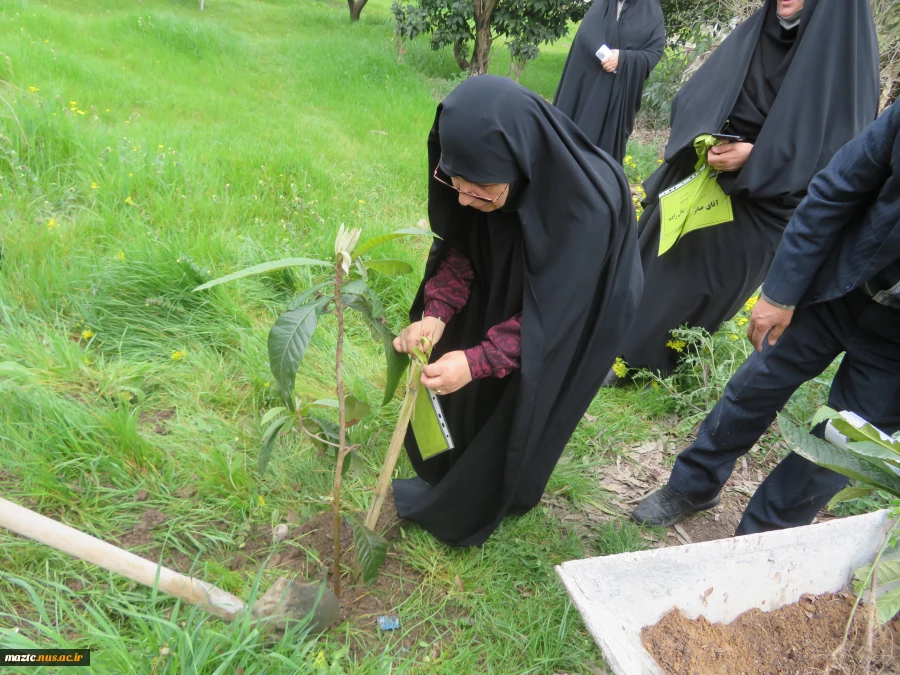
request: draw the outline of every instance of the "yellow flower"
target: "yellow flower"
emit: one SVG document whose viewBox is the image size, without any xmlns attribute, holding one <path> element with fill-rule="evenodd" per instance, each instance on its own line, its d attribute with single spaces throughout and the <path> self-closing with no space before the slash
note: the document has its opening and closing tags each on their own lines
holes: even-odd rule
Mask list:
<svg viewBox="0 0 900 675">
<path fill-rule="evenodd" d="M 180 350 L 173 350 L 171 355 L 171 359 L 177 361 L 183 360 L 187 355 L 186 351 Z"/>
<path fill-rule="evenodd" d="M 748 312 L 752 311 L 758 301 L 758 296 L 753 296 L 744 304 L 743 309 Z"/>
<path fill-rule="evenodd" d="M 658 165 L 661 165 L 663 163 L 663 159 L 658 159 L 657 162 Z"/>
<path fill-rule="evenodd" d="M 47 225 L 48 230 L 52 231 L 54 229 L 58 226 L 58 224 L 55 218 L 50 218 Z"/>
<path fill-rule="evenodd" d="M 739 326 L 743 326 L 747 324 L 749 320 L 748 318 L 744 317 L 740 317 L 737 321 L 737 325 Z"/>
<path fill-rule="evenodd" d="M 126 257 L 123 251 L 120 250 L 114 257 L 119 260 L 121 261 L 125 261 Z"/>
<path fill-rule="evenodd" d="M 74 106 L 73 107 L 77 105 L 77 102 L 75 101 L 70 101 L 70 106 Z"/>
<path fill-rule="evenodd" d="M 623 378 L 627 375 L 628 369 L 627 365 L 622 358 L 616 358 L 613 366 L 613 370 L 617 377 Z"/>
<path fill-rule="evenodd" d="M 38 92 L 39 90 L 39 88 L 33 86 L 29 86 L 28 90 L 30 91 L 28 92 Z"/>
<path fill-rule="evenodd" d="M 91 339 L 95 334 L 91 329 L 87 329 L 81 332 L 81 339 L 86 340 L 84 341 Z"/>
<path fill-rule="evenodd" d="M 270 387 L 270 383 L 269 382 L 265 382 L 263 386 L 266 388 L 268 388 Z"/>
<path fill-rule="evenodd" d="M 266 504 L 264 497 L 260 494 L 257 498 L 257 502 L 260 507 L 264 507 Z"/>
<path fill-rule="evenodd" d="M 314 660 L 314 665 L 318 668 L 324 668 L 328 666 L 327 661 L 323 650 L 319 650 L 316 654 Z"/>
<path fill-rule="evenodd" d="M 164 149 L 164 145 L 158 145 L 158 149 Z"/>
<path fill-rule="evenodd" d="M 96 190 L 97 188 L 98 190 L 98 186 L 96 182 L 92 182 L 91 184 L 91 188 Z"/>
<path fill-rule="evenodd" d="M 739 340 L 739 336 L 738 335 L 734 333 L 730 333 L 729 336 L 729 338 L 733 341 L 737 341 Z"/>
<path fill-rule="evenodd" d="M 85 113 L 85 112 L 81 110 L 76 110 L 77 114 L 84 115 Z"/>
<path fill-rule="evenodd" d="M 683 351 L 683 350 L 686 345 L 686 341 L 678 339 L 674 339 L 670 340 L 666 343 L 666 346 L 679 352 Z"/>
<path fill-rule="evenodd" d="M 361 204 L 365 204 L 366 202 L 364 200 L 360 199 L 359 202 Z"/>
<path fill-rule="evenodd" d="M 131 205 L 133 204 L 133 201 L 130 196 L 127 196 L 125 200 L 125 203 Z"/>
</svg>

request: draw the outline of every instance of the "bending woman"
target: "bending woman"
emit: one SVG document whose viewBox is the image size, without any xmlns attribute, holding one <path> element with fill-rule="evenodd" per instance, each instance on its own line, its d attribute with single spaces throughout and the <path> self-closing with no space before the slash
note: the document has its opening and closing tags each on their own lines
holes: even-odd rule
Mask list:
<svg viewBox="0 0 900 675">
<path fill-rule="evenodd" d="M 626 143 L 633 129 L 645 82 L 662 56 L 665 45 L 664 15 L 657 0 L 595 0 L 579 27 L 565 65 L 553 104 L 574 121 L 595 144 L 621 164 L 626 152 Z M 596 52 L 603 44 L 610 48 L 611 54 L 601 61 Z"/>
<path fill-rule="evenodd" d="M 428 210 L 431 227 L 439 236 L 429 254 L 424 279 L 409 315 L 413 323 L 394 342 L 397 351 L 410 352 L 423 333 L 435 342 L 431 363 L 423 371 L 422 384 L 439 394 L 456 449 L 423 461 L 411 431 L 405 446 L 418 478 L 393 481 L 398 514 L 421 525 L 441 540 L 458 546 L 483 544 L 506 514 L 524 514 L 538 503 L 555 464 L 613 362 L 640 296 L 642 279 L 629 189 L 621 168 L 600 151 L 568 119 L 535 94 L 503 77 L 481 76 L 464 81 L 440 106 L 428 140 L 429 174 Z"/>
<path fill-rule="evenodd" d="M 645 275 L 645 289 L 637 316 L 624 344 L 623 357 L 630 367 L 646 367 L 665 375 L 676 367 L 678 353 L 667 347 L 672 330 L 686 324 L 714 332 L 723 321 L 731 318 L 762 283 L 787 223 L 813 177 L 841 147 L 876 118 L 879 96 L 879 63 L 877 39 L 867 0 L 769 0 L 767 4 L 734 30 L 678 93 L 672 105 L 671 134 L 663 165 L 645 181 L 646 207 L 639 224 L 641 253 Z M 721 172 L 717 180 L 732 202 L 734 221 L 688 233 L 670 250 L 659 256 L 660 214 L 658 195 L 690 175 L 697 158 L 693 143 L 698 135 L 721 132 L 742 136 L 746 141 L 713 147 L 708 153 L 709 166 Z"/>
</svg>

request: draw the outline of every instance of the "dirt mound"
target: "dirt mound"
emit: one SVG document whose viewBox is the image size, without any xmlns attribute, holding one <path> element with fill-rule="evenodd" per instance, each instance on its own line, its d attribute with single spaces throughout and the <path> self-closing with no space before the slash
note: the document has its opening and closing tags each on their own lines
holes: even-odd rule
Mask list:
<svg viewBox="0 0 900 675">
<path fill-rule="evenodd" d="M 665 672 L 675 675 L 772 675 L 821 673 L 841 641 L 854 601 L 853 597 L 845 593 L 802 597 L 800 601 L 771 612 L 754 609 L 742 614 L 730 624 L 712 624 L 704 618 L 690 620 L 677 609 L 666 615 L 656 625 L 642 629 L 642 643 Z M 855 675 L 867 672 L 900 675 L 900 620 L 895 620 L 877 634 L 871 669 L 865 669 L 866 611 L 858 611 L 851 628 L 848 646 L 832 674 Z"/>
</svg>

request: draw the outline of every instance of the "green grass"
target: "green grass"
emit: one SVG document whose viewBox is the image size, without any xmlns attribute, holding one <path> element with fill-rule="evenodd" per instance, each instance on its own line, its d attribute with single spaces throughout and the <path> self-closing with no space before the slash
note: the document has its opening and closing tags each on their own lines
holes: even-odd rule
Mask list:
<svg viewBox="0 0 900 675">
<path fill-rule="evenodd" d="M 229 570 L 227 562 L 253 531 L 293 513 L 302 520 L 328 508 L 333 466 L 294 434 L 280 440 L 265 477 L 255 473 L 262 414 L 276 402 L 264 347 L 268 327 L 296 290 L 310 281 L 305 272 L 282 272 L 194 295 L 196 284 L 255 263 L 292 255 L 327 257 L 340 222 L 371 235 L 413 225 L 425 216 L 425 143 L 437 102 L 461 77 L 451 54 L 415 41 L 400 63 L 394 47 L 387 0 L 371 0 L 359 25 L 349 25 L 345 4 L 315 0 L 210 0 L 201 15 L 194 0 L 0 2 L 0 79 L 7 80 L 0 109 L 0 494 L 111 541 L 130 533 L 147 509 L 160 510 L 168 519 L 139 553 L 181 556 L 193 573 L 249 600 L 271 575 Z M 311 642 L 286 638 L 274 645 L 246 624 L 230 626 L 41 545 L 0 531 L 0 629 L 0 646 L 93 646 L 92 673 L 401 673 L 591 673 L 602 658 L 555 577 L 553 564 L 587 555 L 635 550 L 645 544 L 634 527 L 613 525 L 583 540 L 542 506 L 524 518 L 507 520 L 483 549 L 451 550 L 414 527 L 396 546 L 425 581 L 398 611 L 405 625 L 428 623 L 443 639 L 402 650 L 390 636 L 366 656 L 347 655 L 342 631 Z M 576 506 L 603 496 L 586 468 L 613 463 L 619 447 L 652 436 L 651 422 L 674 409 L 663 391 L 606 391 L 593 403 L 547 490 Z M 353 428 L 367 471 L 346 480 L 346 508 L 365 510 L 398 410 L 396 401 Z M 350 321 L 345 352 L 348 391 L 374 405 L 382 397 L 383 360 L 364 325 Z M 394 330 L 401 329 L 429 244 L 407 240 L 387 245 L 383 253 L 412 263 L 417 274 L 379 283 Z M 333 397 L 334 325 L 327 319 L 300 369 L 298 392 L 306 399 Z M 567 51 L 561 42 L 525 70 L 522 83 L 551 98 Z M 631 145 L 641 177 L 652 171 L 657 149 Z M 505 75 L 508 57 L 498 44 L 492 70 Z M 166 435 L 153 431 L 163 417 Z"/>
</svg>

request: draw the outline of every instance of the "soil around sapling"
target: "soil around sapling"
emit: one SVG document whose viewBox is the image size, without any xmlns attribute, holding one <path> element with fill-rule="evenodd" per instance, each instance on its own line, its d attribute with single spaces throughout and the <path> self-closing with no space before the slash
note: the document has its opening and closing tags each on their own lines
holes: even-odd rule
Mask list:
<svg viewBox="0 0 900 675">
<path fill-rule="evenodd" d="M 740 615 L 730 624 L 712 623 L 702 617 L 692 621 L 676 609 L 664 616 L 657 624 L 644 628 L 641 634 L 643 644 L 665 673 L 672 675 L 810 675 L 822 673 L 834 651 L 840 643 L 855 600 L 849 593 L 815 595 L 805 595 L 797 602 L 771 612 L 754 609 Z M 833 664 L 833 675 L 861 675 L 865 674 L 900 675 L 900 619 L 896 619 L 877 631 L 871 664 L 866 664 L 866 608 L 861 604 L 854 618 L 847 647 Z"/>
<path fill-rule="evenodd" d="M 415 603 L 408 602 L 424 585 L 424 576 L 407 562 L 402 551 L 393 543 L 400 537 L 401 522 L 391 496 L 385 502 L 375 530 L 389 541 L 387 557 L 376 580 L 370 584 L 364 584 L 354 573 L 355 550 L 352 530 L 343 518 L 341 524 L 342 574 L 339 622 L 329 630 L 329 634 L 349 644 L 351 657 L 363 656 L 389 644 L 405 653 L 424 643 L 434 645 L 450 636 L 424 617 L 415 615 Z M 271 529 L 267 528 L 256 531 L 228 565 L 233 570 L 256 568 L 265 563 L 267 572 L 311 582 L 327 579 L 329 587 L 335 587 L 331 578 L 333 555 L 333 515 L 330 509 L 291 529 L 285 541 L 275 547 L 271 558 L 266 559 L 273 550 Z M 378 616 L 398 617 L 400 624 L 399 630 L 383 631 L 378 626 Z M 260 583 L 260 592 L 264 591 L 265 582 Z"/>
</svg>

